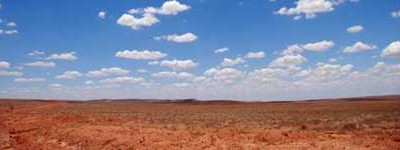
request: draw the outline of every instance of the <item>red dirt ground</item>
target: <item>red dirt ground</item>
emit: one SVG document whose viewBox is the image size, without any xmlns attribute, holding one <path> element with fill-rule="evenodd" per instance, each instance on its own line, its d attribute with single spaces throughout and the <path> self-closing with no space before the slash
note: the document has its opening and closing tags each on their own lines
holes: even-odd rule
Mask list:
<svg viewBox="0 0 400 150">
<path fill-rule="evenodd" d="M 0 100 L 0 149 L 141 149 L 296 149 L 400 149 L 400 97 L 381 97 L 377 98 L 364 98 L 356 99 L 265 103 L 253 102 L 249 103 L 239 102 L 156 102 L 134 101 L 89 101 L 85 102 L 55 101 Z"/>
</svg>

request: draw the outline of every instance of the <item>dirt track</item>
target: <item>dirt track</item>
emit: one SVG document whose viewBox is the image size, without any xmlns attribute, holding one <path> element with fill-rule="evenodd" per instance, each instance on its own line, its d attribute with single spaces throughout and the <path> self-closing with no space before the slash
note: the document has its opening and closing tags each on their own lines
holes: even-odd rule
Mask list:
<svg viewBox="0 0 400 150">
<path fill-rule="evenodd" d="M 256 103 L 214 102 L 204 103 L 196 102 L 190 103 L 144 102 L 120 101 L 110 102 L 106 101 L 86 102 L 49 101 L 45 102 L 8 100 L 0 101 L 0 149 L 400 149 L 400 99 L 383 99 L 379 100 L 355 100 L 351 101 L 345 100 L 286 103 Z"/>
</svg>

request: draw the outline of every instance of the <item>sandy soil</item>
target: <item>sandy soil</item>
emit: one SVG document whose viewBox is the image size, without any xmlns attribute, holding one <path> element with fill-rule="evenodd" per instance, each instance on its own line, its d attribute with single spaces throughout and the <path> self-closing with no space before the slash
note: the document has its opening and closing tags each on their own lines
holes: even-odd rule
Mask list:
<svg viewBox="0 0 400 150">
<path fill-rule="evenodd" d="M 372 99 L 332 100 L 316 101 L 260 103 L 218 102 L 146 102 L 124 101 L 90 101 L 86 102 L 52 101 L 0 100 L 0 149 L 141 149 L 283 149 L 371 149 L 375 150 L 384 149 L 400 149 L 400 98 L 387 98 L 383 97 Z"/>
</svg>

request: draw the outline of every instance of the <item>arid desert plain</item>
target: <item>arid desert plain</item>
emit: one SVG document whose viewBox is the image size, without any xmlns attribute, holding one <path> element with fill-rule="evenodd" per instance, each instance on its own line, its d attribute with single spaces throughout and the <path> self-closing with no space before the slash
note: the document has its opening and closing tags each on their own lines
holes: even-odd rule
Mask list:
<svg viewBox="0 0 400 150">
<path fill-rule="evenodd" d="M 328 149 L 400 149 L 400 96 L 386 96 L 384 97 L 374 97 L 290 102 L 249 102 L 227 101 L 206 101 L 183 100 L 179 101 L 155 100 L 99 100 L 95 101 L 27 100 L 10 100 L 4 99 L 0 101 L 0 149 L 91 149 L 95 150 L 100 149 Z"/>
</svg>

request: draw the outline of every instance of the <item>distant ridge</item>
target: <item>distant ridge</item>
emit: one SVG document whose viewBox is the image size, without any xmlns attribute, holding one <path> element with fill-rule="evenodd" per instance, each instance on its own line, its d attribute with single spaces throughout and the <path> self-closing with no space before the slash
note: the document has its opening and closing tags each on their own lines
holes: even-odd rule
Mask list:
<svg viewBox="0 0 400 150">
<path fill-rule="evenodd" d="M 28 99 L 6 98 L 0 98 L 0 101 L 12 100 L 15 101 L 24 101 L 47 102 L 67 102 L 71 103 L 78 102 L 76 103 L 83 102 L 136 102 L 159 103 L 197 103 L 201 104 L 210 103 L 228 103 L 232 104 L 237 103 L 297 103 L 302 102 L 325 101 L 368 101 L 391 100 L 400 100 L 400 95 L 380 95 L 376 96 L 372 96 L 352 97 L 337 98 L 325 99 L 314 99 L 304 100 L 282 101 L 259 101 L 237 100 L 208 100 L 186 99 L 103 99 L 81 100 L 73 100 L 51 99 Z"/>
</svg>

